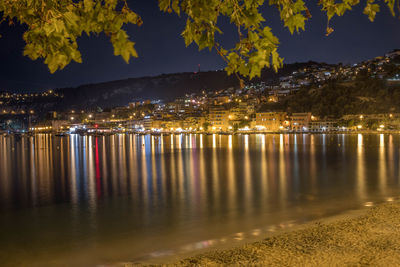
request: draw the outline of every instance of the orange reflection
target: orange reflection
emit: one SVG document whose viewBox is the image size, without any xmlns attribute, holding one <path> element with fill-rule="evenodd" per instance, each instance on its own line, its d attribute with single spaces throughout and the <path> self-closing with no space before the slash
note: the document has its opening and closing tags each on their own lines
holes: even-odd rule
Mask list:
<svg viewBox="0 0 400 267">
<path fill-rule="evenodd" d="M 250 210 L 252 209 L 251 204 L 251 195 L 252 197 L 251 190 L 251 163 L 250 159 L 249 142 L 249 135 L 244 135 L 244 143 L 245 147 L 244 154 L 244 160 L 243 165 L 244 171 L 244 175 L 243 177 L 244 181 L 243 185 L 244 189 L 244 201 L 246 206 L 246 210 Z"/>
<path fill-rule="evenodd" d="M 287 192 L 286 169 L 285 158 L 284 151 L 285 153 L 284 147 L 283 134 L 280 134 L 279 153 L 279 188 L 280 202 L 282 207 L 286 206 L 287 196 Z"/>
<path fill-rule="evenodd" d="M 268 197 L 268 163 L 266 157 L 266 151 L 265 134 L 261 135 L 261 165 L 260 163 L 261 169 L 261 189 L 264 197 L 260 198 L 262 208 L 267 203 Z"/>
<path fill-rule="evenodd" d="M 357 137 L 357 185 L 356 189 L 360 200 L 363 201 L 366 199 L 366 191 L 365 182 L 366 176 L 364 167 L 365 165 L 364 153 L 363 136 L 362 134 L 358 134 Z"/>
<path fill-rule="evenodd" d="M 229 138 L 228 143 L 229 143 L 227 153 L 227 160 L 226 164 L 227 174 L 227 181 L 228 193 L 227 191 L 228 197 L 228 203 L 229 207 L 234 208 L 236 201 L 236 193 L 237 195 L 236 186 L 236 180 L 235 169 L 234 154 L 232 149 L 232 145 L 233 141 L 232 140 L 233 136 L 229 134 Z"/>
<path fill-rule="evenodd" d="M 385 195 L 387 192 L 387 179 L 386 164 L 385 145 L 385 136 L 384 134 L 380 134 L 379 152 L 378 167 L 379 171 L 379 175 L 378 175 L 380 191 L 381 191 L 382 195 Z"/>
</svg>

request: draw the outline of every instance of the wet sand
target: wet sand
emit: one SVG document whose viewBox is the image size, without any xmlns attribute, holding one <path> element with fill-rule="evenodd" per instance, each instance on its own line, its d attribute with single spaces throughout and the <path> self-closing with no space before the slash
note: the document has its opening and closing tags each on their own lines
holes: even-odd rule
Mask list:
<svg viewBox="0 0 400 267">
<path fill-rule="evenodd" d="M 209 251 L 172 262 L 166 260 L 164 263 L 154 262 L 149 264 L 155 266 L 246 266 L 387 266 L 400 266 L 400 201 L 396 200 L 358 211 L 344 214 L 316 221 L 275 234 L 259 241 L 232 248 L 217 249 Z M 131 266 L 144 265 L 130 263 L 123 266 Z"/>
</svg>

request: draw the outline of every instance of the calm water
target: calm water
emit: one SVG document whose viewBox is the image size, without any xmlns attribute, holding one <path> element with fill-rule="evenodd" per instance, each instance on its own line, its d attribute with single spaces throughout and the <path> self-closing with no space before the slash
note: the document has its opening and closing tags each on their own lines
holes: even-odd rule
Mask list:
<svg viewBox="0 0 400 267">
<path fill-rule="evenodd" d="M 0 265 L 56 266 L 60 265 L 89 266 L 106 263 L 133 261 L 178 254 L 237 241 L 325 216 L 364 206 L 368 202 L 376 203 L 400 195 L 400 135 L 306 135 L 176 135 L 160 137 L 128 135 L 120 135 L 106 137 L 81 137 L 77 135 L 62 138 L 49 135 L 39 135 L 29 138 L 0 137 Z"/>
</svg>

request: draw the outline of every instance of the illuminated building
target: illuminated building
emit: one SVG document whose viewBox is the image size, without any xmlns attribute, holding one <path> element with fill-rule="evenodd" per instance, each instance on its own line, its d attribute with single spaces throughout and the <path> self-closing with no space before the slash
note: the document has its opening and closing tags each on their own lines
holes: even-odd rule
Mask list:
<svg viewBox="0 0 400 267">
<path fill-rule="evenodd" d="M 266 131 L 278 131 L 282 129 L 281 126 L 283 126 L 285 119 L 286 121 L 287 113 L 285 112 L 257 112 L 256 114 L 255 127 Z"/>
<path fill-rule="evenodd" d="M 294 131 L 298 131 L 300 132 L 305 131 L 309 131 L 309 129 L 311 118 L 311 112 L 307 112 L 305 113 L 293 113 L 290 118 L 291 118 L 291 129 Z"/>
<path fill-rule="evenodd" d="M 221 107 L 215 106 L 217 107 L 211 107 L 209 110 L 209 120 L 211 127 L 214 131 L 227 131 L 229 128 L 229 111 L 224 109 L 225 108 Z"/>
</svg>

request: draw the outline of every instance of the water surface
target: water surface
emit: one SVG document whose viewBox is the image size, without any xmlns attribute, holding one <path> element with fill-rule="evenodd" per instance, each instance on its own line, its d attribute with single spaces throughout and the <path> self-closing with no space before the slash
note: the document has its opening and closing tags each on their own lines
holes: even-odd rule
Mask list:
<svg viewBox="0 0 400 267">
<path fill-rule="evenodd" d="M 173 135 L 160 137 L 122 134 L 106 137 L 79 136 L 59 137 L 48 135 L 38 135 L 28 138 L 0 137 L 0 265 L 58 266 L 90 266 L 107 263 L 133 261 L 182 253 L 242 240 L 252 236 L 262 236 L 268 231 L 301 223 L 396 197 L 400 195 L 399 166 L 400 135 L 389 134 L 365 135 L 324 134 L 316 135 L 301 134 L 293 135 Z"/>
</svg>

